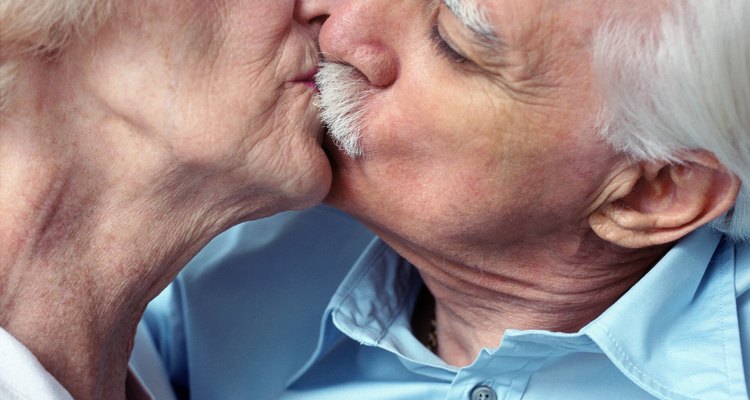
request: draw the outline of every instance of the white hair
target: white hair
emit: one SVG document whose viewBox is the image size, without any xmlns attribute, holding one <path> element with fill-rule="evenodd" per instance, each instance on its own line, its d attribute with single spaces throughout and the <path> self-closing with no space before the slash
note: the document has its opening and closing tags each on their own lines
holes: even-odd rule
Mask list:
<svg viewBox="0 0 750 400">
<path fill-rule="evenodd" d="M 365 77 L 352 66 L 331 62 L 323 62 L 315 78 L 320 90 L 318 97 L 318 104 L 321 109 L 321 119 L 328 129 L 328 133 L 340 149 L 351 157 L 362 156 L 364 152 L 361 141 L 362 120 L 365 116 L 366 110 L 364 101 L 372 92 Z"/>
<path fill-rule="evenodd" d="M 484 10 L 477 4 L 476 0 L 444 0 L 445 4 L 464 25 L 479 35 L 491 38 L 495 38 L 495 31 L 490 23 Z"/>
<path fill-rule="evenodd" d="M 59 51 L 73 38 L 83 38 L 97 30 L 111 13 L 114 4 L 114 0 L 0 0 L 0 117 L 13 100 L 13 86 L 17 78 L 19 62 L 25 57 L 43 55 L 47 56 Z"/>
<path fill-rule="evenodd" d="M 605 138 L 620 150 L 638 160 L 659 160 L 679 163 L 683 152 L 700 149 L 712 153 L 728 170 L 739 178 L 742 184 L 740 194 L 732 210 L 719 220 L 713 222 L 714 227 L 726 233 L 735 240 L 750 240 L 750 0 L 674 0 L 661 17 L 656 29 L 644 29 L 644 23 L 614 16 L 601 30 L 595 40 L 594 65 L 603 88 L 605 101 L 601 126 Z"/>
</svg>

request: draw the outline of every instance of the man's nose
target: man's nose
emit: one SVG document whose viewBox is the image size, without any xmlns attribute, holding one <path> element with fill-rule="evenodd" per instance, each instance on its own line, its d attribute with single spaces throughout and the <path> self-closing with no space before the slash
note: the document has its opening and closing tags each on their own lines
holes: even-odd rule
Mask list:
<svg viewBox="0 0 750 400">
<path fill-rule="evenodd" d="M 399 70 L 398 56 L 394 47 L 394 39 L 399 35 L 394 29 L 398 24 L 392 23 L 399 18 L 393 15 L 389 6 L 399 2 L 391 0 L 299 0 L 302 4 L 300 10 L 308 18 L 326 18 L 319 37 L 321 50 L 325 59 L 351 65 L 360 71 L 372 85 L 379 87 L 388 87 L 396 80 Z"/>
</svg>

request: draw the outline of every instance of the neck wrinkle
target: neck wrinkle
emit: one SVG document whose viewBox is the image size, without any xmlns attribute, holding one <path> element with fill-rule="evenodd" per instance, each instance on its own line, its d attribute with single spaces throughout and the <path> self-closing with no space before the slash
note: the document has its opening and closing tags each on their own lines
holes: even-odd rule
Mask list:
<svg viewBox="0 0 750 400">
<path fill-rule="evenodd" d="M 142 191 L 148 181 L 131 185 L 146 175 L 129 170 L 139 178 L 133 181 L 112 179 L 109 171 L 95 169 L 100 165 L 77 160 L 77 168 L 62 168 L 35 155 L 47 154 L 43 151 L 33 155 L 29 152 L 17 158 L 0 159 L 0 167 L 7 166 L 6 162 L 22 160 L 26 165 L 2 170 L 20 171 L 15 175 L 5 174 L 0 196 L 5 205 L 1 208 L 0 275 L 0 325 L 30 350 L 47 370 L 77 399 L 124 399 L 128 361 L 137 324 L 148 302 L 164 288 L 191 257 L 235 217 L 205 202 L 199 207 L 187 208 L 187 204 L 173 202 L 164 186 L 155 186 L 166 192 L 162 199 L 152 199 L 154 193 Z"/>
<path fill-rule="evenodd" d="M 396 244 L 392 246 L 418 269 L 426 285 L 434 297 L 439 356 L 453 366 L 465 366 L 471 364 L 483 348 L 498 348 L 506 330 L 545 330 L 555 332 L 574 333 L 595 319 L 616 301 L 651 269 L 670 247 L 664 246 L 638 250 L 632 250 L 616 247 L 602 241 L 592 233 L 584 233 L 580 239 L 557 242 L 547 240 L 545 246 L 519 246 L 492 249 L 484 252 L 466 255 L 463 259 L 431 256 L 412 247 Z"/>
<path fill-rule="evenodd" d="M 38 227 L 28 230 L 39 234 L 23 240 L 23 246 L 16 254 L 23 255 L 5 265 L 0 272 L 0 325 L 25 345 L 76 399 L 123 399 L 128 361 L 137 324 L 148 302 L 160 292 L 176 275 L 179 270 L 218 230 L 207 233 L 208 228 L 187 223 L 190 219 L 178 210 L 168 211 L 133 205 L 136 209 L 127 209 L 126 205 L 83 208 L 86 212 L 68 212 L 79 207 L 63 201 L 50 208 L 52 215 L 40 218 Z M 195 210 L 201 220 L 216 221 L 221 219 Z M 165 238 L 180 238 L 168 243 Z"/>
</svg>

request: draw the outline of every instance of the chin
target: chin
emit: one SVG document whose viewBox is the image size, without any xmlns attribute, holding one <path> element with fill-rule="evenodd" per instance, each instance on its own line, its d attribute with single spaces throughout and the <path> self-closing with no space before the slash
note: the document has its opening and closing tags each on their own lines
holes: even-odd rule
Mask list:
<svg viewBox="0 0 750 400">
<path fill-rule="evenodd" d="M 336 206 L 339 195 L 342 185 L 342 172 L 340 166 L 344 160 L 341 157 L 345 157 L 333 141 L 326 131 L 323 136 L 322 147 L 323 148 L 331 167 L 332 177 L 330 188 L 323 201 L 326 204 Z"/>
<path fill-rule="evenodd" d="M 326 151 L 331 161 L 332 175 L 332 182 L 329 190 L 323 201 L 326 204 L 350 213 L 354 210 L 350 201 L 354 198 L 350 182 L 351 175 L 348 168 L 343 166 L 352 161 L 338 149 L 332 150 L 326 147 Z"/>
<path fill-rule="evenodd" d="M 293 202 L 290 208 L 295 210 L 308 208 L 317 204 L 324 200 L 328 194 L 333 182 L 333 173 L 331 165 L 327 156 L 322 147 L 316 143 L 315 147 L 311 152 L 312 156 L 305 165 L 301 165 L 302 173 L 292 194 Z"/>
</svg>

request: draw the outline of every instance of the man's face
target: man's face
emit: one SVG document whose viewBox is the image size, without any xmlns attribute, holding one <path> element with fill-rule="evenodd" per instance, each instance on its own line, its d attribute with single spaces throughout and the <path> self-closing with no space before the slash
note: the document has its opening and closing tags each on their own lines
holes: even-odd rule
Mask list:
<svg viewBox="0 0 750 400">
<path fill-rule="evenodd" d="M 440 247 L 446 257 L 459 256 L 471 248 L 530 240 L 583 226 L 601 184 L 619 160 L 614 151 L 596 136 L 595 128 L 599 99 L 593 82 L 590 45 L 600 10 L 596 0 L 547 1 L 543 0 L 448 0 L 444 1 L 334 0 L 320 36 L 321 49 L 329 60 L 353 66 L 354 71 L 336 65 L 321 74 L 321 100 L 334 135 L 347 141 L 347 129 L 359 124 L 361 156 L 351 157 L 335 146 L 329 146 L 336 164 L 334 187 L 327 201 L 360 217 L 391 243 L 423 248 Z M 342 89 L 354 89 L 345 99 L 362 98 L 341 108 Z"/>
</svg>

